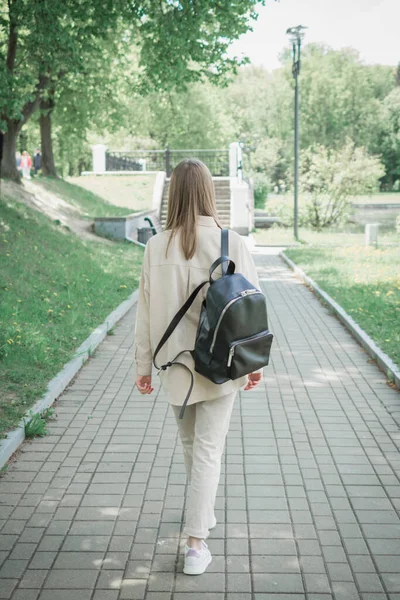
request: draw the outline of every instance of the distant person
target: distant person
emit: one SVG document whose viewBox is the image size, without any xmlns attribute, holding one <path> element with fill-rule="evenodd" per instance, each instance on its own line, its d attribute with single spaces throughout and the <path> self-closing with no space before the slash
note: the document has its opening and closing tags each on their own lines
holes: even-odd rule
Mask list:
<svg viewBox="0 0 400 600">
<path fill-rule="evenodd" d="M 42 166 L 42 162 L 40 150 L 41 149 L 37 148 L 35 150 L 33 162 L 34 172 L 35 176 L 41 170 Z"/>
<path fill-rule="evenodd" d="M 15 155 L 16 157 L 16 166 L 19 172 L 20 170 L 21 172 L 21 154 L 18 150 Z"/>
<path fill-rule="evenodd" d="M 30 170 L 31 172 L 32 165 L 32 161 L 31 157 L 27 151 L 26 150 L 22 152 L 21 162 L 22 174 L 24 178 L 29 179 L 31 179 Z"/>
</svg>

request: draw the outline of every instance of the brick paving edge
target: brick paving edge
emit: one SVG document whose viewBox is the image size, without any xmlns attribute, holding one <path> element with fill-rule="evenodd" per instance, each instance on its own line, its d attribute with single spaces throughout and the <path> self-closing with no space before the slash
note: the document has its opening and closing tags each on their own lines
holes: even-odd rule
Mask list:
<svg viewBox="0 0 400 600">
<path fill-rule="evenodd" d="M 25 439 L 24 424 L 24 419 L 28 417 L 30 413 L 42 413 L 45 409 L 50 407 L 64 390 L 82 367 L 89 357 L 89 351 L 92 352 L 103 340 L 109 331 L 132 307 L 137 302 L 138 296 L 138 290 L 136 290 L 112 312 L 107 316 L 104 322 L 95 329 L 77 349 L 74 356 L 49 383 L 46 394 L 35 403 L 21 420 L 17 428 L 8 433 L 6 438 L 0 441 L 0 468 L 4 466 L 17 449 L 21 446 Z"/>
<path fill-rule="evenodd" d="M 316 295 L 326 303 L 337 317 L 353 336 L 376 361 L 380 368 L 383 370 L 387 377 L 391 379 L 398 389 L 400 389 L 400 371 L 397 366 L 388 355 L 381 350 L 370 337 L 332 297 L 320 288 L 316 282 L 315 282 L 282 251 L 278 254 L 296 274 L 300 276 L 303 280 L 313 291 Z"/>
</svg>

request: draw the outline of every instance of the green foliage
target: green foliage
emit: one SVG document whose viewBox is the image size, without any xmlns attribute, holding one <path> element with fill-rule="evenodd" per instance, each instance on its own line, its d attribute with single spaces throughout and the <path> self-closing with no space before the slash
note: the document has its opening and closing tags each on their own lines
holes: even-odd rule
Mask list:
<svg viewBox="0 0 400 600">
<path fill-rule="evenodd" d="M 5 465 L 0 468 L 0 478 L 5 475 L 8 470 L 9 466 L 9 465 L 7 462 Z"/>
<path fill-rule="evenodd" d="M 263 173 L 268 177 L 269 181 L 277 185 L 288 184 L 288 176 L 290 168 L 290 159 L 284 143 L 280 138 L 267 138 L 259 142 L 252 158 L 252 167 L 259 173 Z"/>
<path fill-rule="evenodd" d="M 143 17 L 140 23 L 139 33 L 141 49 L 140 56 L 140 66 L 143 70 L 141 77 L 141 87 L 144 92 L 163 90 L 169 91 L 177 87 L 184 90 L 189 82 L 200 82 L 204 77 L 213 82 L 220 82 L 228 73 L 236 71 L 237 65 L 245 63 L 247 59 L 227 58 L 227 51 L 231 43 L 249 30 L 251 21 L 257 19 L 256 6 L 259 0 L 243 0 L 233 3 L 229 0 L 221 0 L 217 2 L 202 0 L 195 2 L 182 2 L 166 0 L 159 2 L 148 1 L 143 3 Z"/>
<path fill-rule="evenodd" d="M 33 414 L 31 410 L 28 418 L 24 419 L 24 423 L 25 437 L 28 438 L 38 437 L 42 437 L 48 433 L 46 426 L 49 420 L 52 420 L 54 413 L 54 409 L 50 407 L 39 413 L 35 413 Z"/>
<path fill-rule="evenodd" d="M 264 209 L 270 187 L 270 183 L 268 177 L 261 173 L 255 173 L 252 175 L 254 194 L 254 205 L 256 209 Z"/>
<path fill-rule="evenodd" d="M 42 418 L 39 413 L 32 414 L 31 411 L 30 417 L 24 420 L 25 437 L 28 438 L 38 437 L 42 437 L 48 433 L 46 426 L 46 420 Z"/>
<path fill-rule="evenodd" d="M 395 87 L 384 99 L 380 107 L 379 121 L 380 125 L 380 132 L 377 140 L 375 143 L 375 151 L 381 153 L 382 161 L 385 166 L 385 175 L 383 179 L 383 185 L 390 191 L 394 188 L 396 183 L 400 181 L 400 87 Z"/>
<path fill-rule="evenodd" d="M 382 165 L 377 158 L 369 156 L 362 147 L 356 148 L 353 142 L 349 140 L 341 150 L 330 150 L 322 146 L 318 146 L 309 149 L 303 153 L 300 178 L 302 191 L 306 201 L 305 208 L 310 226 L 317 230 L 340 223 L 346 215 L 350 199 L 359 194 L 369 193 L 377 189 L 379 178 L 385 173 Z"/>
</svg>

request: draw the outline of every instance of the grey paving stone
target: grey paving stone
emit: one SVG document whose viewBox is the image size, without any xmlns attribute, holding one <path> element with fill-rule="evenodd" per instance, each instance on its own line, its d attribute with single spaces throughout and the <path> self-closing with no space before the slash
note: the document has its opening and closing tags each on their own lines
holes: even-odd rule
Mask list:
<svg viewBox="0 0 400 600">
<path fill-rule="evenodd" d="M 37 544 L 25 543 L 17 543 L 14 547 L 10 555 L 10 560 L 19 559 L 19 560 L 30 559 L 33 555 L 37 547 Z"/>
<path fill-rule="evenodd" d="M 325 574 L 317 573 L 305 573 L 304 576 L 306 589 L 308 593 L 330 593 L 330 584 L 328 578 Z"/>
<path fill-rule="evenodd" d="M 300 555 L 320 556 L 321 554 L 321 548 L 317 540 L 309 540 L 305 539 L 307 540 L 298 540 L 298 544 Z"/>
<path fill-rule="evenodd" d="M 386 589 L 389 593 L 393 592 L 400 593 L 400 573 L 383 573 L 381 576 Z"/>
<path fill-rule="evenodd" d="M 371 572 L 373 573 L 357 573 L 355 577 L 356 577 L 356 582 L 361 592 L 376 592 L 385 593 L 381 583 L 378 574 Z"/>
<path fill-rule="evenodd" d="M 14 560 L 8 559 L 3 564 L 0 570 L 0 586 L 2 579 L 6 579 L 21 578 L 27 567 L 29 563 L 29 559 L 18 559 Z"/>
<path fill-rule="evenodd" d="M 329 576 L 332 581 L 336 581 L 345 582 L 345 581 L 354 582 L 354 578 L 350 568 L 347 564 L 343 563 L 332 563 L 328 562 L 327 564 Z"/>
<path fill-rule="evenodd" d="M 254 555 L 252 558 L 252 569 L 253 573 L 300 573 L 300 568 L 298 559 L 296 555 L 289 555 L 285 556 L 279 555 L 264 555 L 260 556 Z"/>
<path fill-rule="evenodd" d="M 96 589 L 120 589 L 123 578 L 124 572 L 121 568 L 121 570 L 102 570 L 96 582 Z"/>
<path fill-rule="evenodd" d="M 254 594 L 254 600 L 275 600 L 274 597 L 275 595 L 276 600 L 306 600 L 306 596 L 304 594 L 292 593 L 288 594 L 284 593 L 275 593 L 258 593 Z"/>
<path fill-rule="evenodd" d="M 352 583 L 348 582 L 332 582 L 332 588 L 335 600 L 359 600 L 360 596 L 356 586 Z"/>
<path fill-rule="evenodd" d="M 13 594 L 11 600 L 37 600 L 39 594 L 39 590 L 37 589 L 17 589 Z"/>
<path fill-rule="evenodd" d="M 179 544 L 179 538 L 164 538 L 158 540 L 154 550 L 158 554 L 176 554 Z"/>
<path fill-rule="evenodd" d="M 207 593 L 201 592 L 197 593 L 192 591 L 190 595 L 191 600 L 225 600 L 225 593 Z M 188 600 L 186 592 L 181 593 L 176 591 L 173 595 L 173 600 Z"/>
<path fill-rule="evenodd" d="M 227 556 L 234 555 L 238 555 L 249 554 L 249 540 L 246 538 L 230 538 L 226 540 L 226 550 Z"/>
<path fill-rule="evenodd" d="M 28 566 L 33 569 L 43 569 L 47 570 L 51 568 L 54 562 L 58 552 L 53 551 L 51 552 L 36 552 Z"/>
<path fill-rule="evenodd" d="M 102 560 L 102 570 L 119 570 L 124 569 L 128 561 L 129 557 L 129 551 L 124 552 L 112 551 L 108 551 Z"/>
<path fill-rule="evenodd" d="M 91 552 L 96 551 L 100 552 L 102 551 L 106 551 L 111 537 L 104 535 L 69 535 L 65 537 L 65 538 L 61 548 L 62 551 L 84 551 Z"/>
<path fill-rule="evenodd" d="M 137 544 L 135 543 L 132 548 L 130 555 L 130 559 L 135 560 L 152 560 L 155 550 L 155 546 L 152 544 Z M 162 547 L 169 544 L 165 540 L 163 546 L 158 546 L 157 548 L 158 553 Z M 175 545 L 175 555 L 177 550 L 177 545 L 176 540 L 172 540 Z"/>
<path fill-rule="evenodd" d="M 220 592 L 225 591 L 225 577 L 221 577 L 221 575 L 216 573 L 210 573 L 206 572 L 200 577 L 197 578 L 188 576 L 181 573 L 176 574 L 176 586 L 174 595 L 178 592 Z"/>
<path fill-rule="evenodd" d="M 171 592 L 174 582 L 174 572 L 158 572 L 150 574 L 148 581 L 148 591 L 164 591 Z"/>
<path fill-rule="evenodd" d="M 229 573 L 227 580 L 227 588 L 228 592 L 237 592 L 237 593 L 241 592 L 245 593 L 246 592 L 251 593 L 251 583 L 250 574 L 246 573 Z"/>
<path fill-rule="evenodd" d="M 41 588 L 47 575 L 49 571 L 47 570 L 42 570 L 28 569 L 19 584 L 19 588 L 33 588 L 37 589 Z"/>
<path fill-rule="evenodd" d="M 279 593 L 300 593 L 304 591 L 302 579 L 300 575 L 296 574 L 286 574 L 276 573 L 261 574 L 257 573 L 253 575 L 254 585 L 254 592 L 265 592 L 278 594 Z"/>
<path fill-rule="evenodd" d="M 158 529 L 154 528 L 155 529 L 147 528 L 142 528 L 137 530 L 135 537 L 135 544 L 144 544 L 155 543 L 157 538 L 158 533 Z"/>
<path fill-rule="evenodd" d="M 76 600 L 77 591 L 74 589 L 67 590 L 63 589 L 63 590 L 55 588 L 56 589 L 46 589 L 40 592 L 37 600 Z M 90 600 L 92 593 L 91 589 L 79 589 L 79 600 Z"/>
<path fill-rule="evenodd" d="M 50 535 L 44 535 L 41 540 L 37 548 L 38 552 L 47 551 L 56 551 L 60 548 L 64 541 L 64 536 Z"/>
<path fill-rule="evenodd" d="M 1 580 L 0 591 L 0 598 L 7 599 L 11 597 L 13 591 L 17 585 L 19 580 L 15 579 L 3 579 Z"/>
<path fill-rule="evenodd" d="M 84 570 L 80 571 L 72 570 L 60 570 L 52 569 L 45 583 L 45 588 L 62 589 L 93 589 L 99 571 L 96 570 Z"/>
<path fill-rule="evenodd" d="M 102 561 L 104 554 L 103 552 L 60 552 L 54 564 L 54 569 L 67 569 L 71 570 L 100 569 L 102 565 Z"/>
<path fill-rule="evenodd" d="M 316 556 L 302 556 L 300 559 L 300 566 L 303 573 L 320 573 L 325 574 L 326 570 L 324 562 L 322 557 Z"/>
<path fill-rule="evenodd" d="M 345 538 L 343 541 L 346 551 L 350 554 L 364 554 L 369 555 L 369 550 L 364 540 L 360 538 Z M 370 540 L 370 543 L 372 543 L 376 540 Z M 386 543 L 390 542 L 390 540 L 387 540 Z"/>
<path fill-rule="evenodd" d="M 233 573 L 250 573 L 249 557 L 246 555 L 241 555 L 239 556 L 228 556 L 226 560 L 227 570 L 228 574 Z M 216 559 L 213 555 L 213 561 Z"/>
<path fill-rule="evenodd" d="M 69 531 L 69 535 L 74 536 L 72 535 L 83 536 L 81 535 L 90 536 L 98 536 L 111 535 L 113 528 L 113 522 L 95 521 L 89 522 L 74 522 L 70 530 Z"/>
<path fill-rule="evenodd" d="M 117 600 L 119 594 L 119 590 L 96 590 L 93 597 L 93 600 Z"/>
</svg>

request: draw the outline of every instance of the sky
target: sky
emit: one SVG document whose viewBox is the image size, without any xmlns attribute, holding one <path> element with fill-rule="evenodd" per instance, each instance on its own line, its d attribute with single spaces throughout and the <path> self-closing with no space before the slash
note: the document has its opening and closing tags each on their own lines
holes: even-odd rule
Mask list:
<svg viewBox="0 0 400 600">
<path fill-rule="evenodd" d="M 336 49 L 347 47 L 356 48 L 365 62 L 371 64 L 397 65 L 400 60 L 400 0 L 278 0 L 266 0 L 266 5 L 258 8 L 259 18 L 253 25 L 253 32 L 248 32 L 231 46 L 230 56 L 248 55 L 254 65 L 261 65 L 270 70 L 280 67 L 278 56 L 284 47 L 289 45 L 286 33 L 287 28 L 301 24 L 307 27 L 304 43 L 322 42 Z"/>
</svg>

